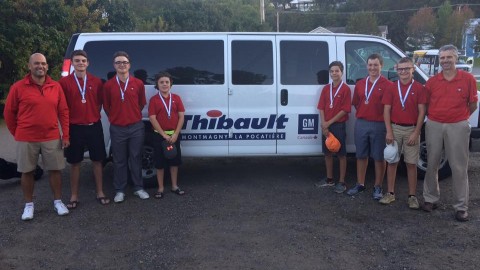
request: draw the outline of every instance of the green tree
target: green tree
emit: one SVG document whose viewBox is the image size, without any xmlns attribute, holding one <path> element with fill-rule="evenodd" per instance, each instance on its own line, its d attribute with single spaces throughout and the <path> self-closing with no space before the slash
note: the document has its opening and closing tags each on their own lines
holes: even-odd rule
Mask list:
<svg viewBox="0 0 480 270">
<path fill-rule="evenodd" d="M 107 19 L 107 23 L 102 27 L 101 26 L 101 30 L 105 32 L 127 32 L 135 30 L 135 19 L 134 14 L 130 5 L 128 1 L 124 0 L 111 0 L 107 2 L 105 7 L 105 11 L 103 15 Z"/>
<path fill-rule="evenodd" d="M 378 35 L 379 33 L 378 25 L 376 16 L 371 13 L 367 12 L 360 12 L 362 13 L 357 13 L 351 16 L 347 24 L 346 29 L 347 33 L 354 33 L 363 34 Z"/>
<path fill-rule="evenodd" d="M 432 8 L 422 8 L 414 14 L 409 20 L 407 25 L 408 25 L 407 31 L 408 35 L 405 46 L 407 49 L 411 51 L 419 49 L 433 48 L 435 45 L 435 40 L 433 35 L 436 31 L 436 20 L 435 15 Z"/>
<path fill-rule="evenodd" d="M 435 35 L 436 39 L 436 47 L 440 47 L 440 46 L 448 43 L 450 33 L 447 32 L 448 25 L 453 11 L 450 1 L 446 0 L 441 6 L 438 10 L 437 13 L 437 31 Z"/>
</svg>

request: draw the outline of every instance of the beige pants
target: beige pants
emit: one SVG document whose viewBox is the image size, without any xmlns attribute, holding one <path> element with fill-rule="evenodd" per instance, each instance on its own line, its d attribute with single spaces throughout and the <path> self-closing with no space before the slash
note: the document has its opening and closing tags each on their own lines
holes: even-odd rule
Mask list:
<svg viewBox="0 0 480 270">
<path fill-rule="evenodd" d="M 468 175 L 469 145 L 470 133 L 471 129 L 467 120 L 455 123 L 441 123 L 430 120 L 426 122 L 426 137 L 428 165 L 424 182 L 423 195 L 426 202 L 436 203 L 440 198 L 440 192 L 438 182 L 438 169 L 443 149 L 445 149 L 445 154 L 452 171 L 452 192 L 454 197 L 453 204 L 454 211 L 467 211 L 468 207 L 469 193 Z"/>
<path fill-rule="evenodd" d="M 61 140 L 57 139 L 57 140 L 48 141 L 44 142 L 18 142 L 17 149 L 17 171 L 24 173 L 30 172 L 35 170 L 38 160 L 39 155 L 42 155 L 43 168 L 46 170 L 61 170 L 65 168 L 65 164 L 64 153 L 62 148 L 62 144 Z"/>
</svg>

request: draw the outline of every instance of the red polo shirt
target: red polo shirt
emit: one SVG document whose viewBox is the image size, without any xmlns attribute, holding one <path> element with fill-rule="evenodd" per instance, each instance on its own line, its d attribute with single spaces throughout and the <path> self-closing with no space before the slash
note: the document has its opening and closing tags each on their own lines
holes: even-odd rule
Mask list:
<svg viewBox="0 0 480 270">
<path fill-rule="evenodd" d="M 400 98 L 398 91 L 398 81 L 396 81 L 386 90 L 382 99 L 382 103 L 385 105 L 391 105 L 391 122 L 401 124 L 415 125 L 417 122 L 419 112 L 418 109 L 418 104 L 426 104 L 426 92 L 423 85 L 416 81 L 414 81 L 410 90 L 408 96 L 405 101 L 405 110 L 402 109 Z M 411 83 L 405 85 L 400 82 L 400 87 L 403 99 L 404 98 Z"/>
<path fill-rule="evenodd" d="M 357 109 L 356 116 L 357 118 L 366 120 L 371 121 L 383 122 L 383 107 L 382 101 L 383 95 L 387 88 L 391 86 L 392 82 L 382 76 L 380 76 L 371 94 L 369 99 L 368 104 L 365 104 L 366 99 L 365 90 L 365 83 L 367 78 L 362 79 L 356 83 L 352 100 L 352 105 Z M 373 84 L 373 83 L 369 81 L 367 87 L 369 91 Z"/>
<path fill-rule="evenodd" d="M 164 131 L 175 130 L 178 124 L 179 119 L 178 114 L 180 112 L 185 112 L 184 106 L 180 96 L 175 94 L 171 94 L 172 101 L 170 119 L 168 117 L 167 110 L 164 104 L 159 96 L 157 91 L 157 94 L 151 97 L 149 104 L 148 112 L 149 116 L 155 115 L 157 120 Z M 163 98 L 167 107 L 169 107 L 170 97 L 166 98 Z"/>
<path fill-rule="evenodd" d="M 456 76 L 450 81 L 445 80 L 442 72 L 430 78 L 426 83 L 425 88 L 427 93 L 428 111 L 428 118 L 434 121 L 445 123 L 454 123 L 466 120 L 470 117 L 469 103 L 474 103 L 478 101 L 476 82 L 475 78 L 471 74 L 458 69 Z"/>
<path fill-rule="evenodd" d="M 129 80 L 127 88 L 124 95 L 124 100 L 122 102 L 120 88 L 125 89 L 125 84 L 120 80 L 120 87 L 117 81 L 116 76 L 114 76 L 104 84 L 103 90 L 104 94 L 103 105 L 111 124 L 121 126 L 127 126 L 138 122 L 142 120 L 142 116 L 141 112 L 146 103 L 145 87 L 142 81 L 132 76 L 129 76 Z"/>
<path fill-rule="evenodd" d="M 63 134 L 63 139 L 69 140 L 69 113 L 65 97 L 60 84 L 54 81 L 47 75 L 42 86 L 36 84 L 32 79 L 30 73 L 21 80 L 11 86 L 6 102 L 4 112 L 5 121 L 9 130 L 14 137 L 16 141 L 31 142 L 42 142 L 59 139 L 60 137 L 59 121 Z"/>
<path fill-rule="evenodd" d="M 87 85 L 85 91 L 85 98 L 86 102 L 82 104 L 82 97 L 73 73 L 68 76 L 61 78 L 59 82 L 63 89 L 70 113 L 70 124 L 77 124 L 82 125 L 94 123 L 100 120 L 100 114 L 103 98 L 103 94 L 102 90 L 103 84 L 100 79 L 87 72 Z M 84 84 L 83 78 L 78 78 L 80 86 L 83 90 Z"/>
<path fill-rule="evenodd" d="M 330 92 L 330 88 L 331 84 L 325 85 L 322 90 L 318 104 L 317 109 L 325 111 L 324 112 L 325 121 L 329 121 L 331 119 L 336 115 L 342 110 L 347 113 L 347 114 L 338 120 L 337 122 L 343 122 L 347 121 L 349 117 L 348 114 L 351 110 L 351 91 L 347 84 L 344 83 L 338 92 L 336 96 L 335 95 L 336 91 L 337 91 L 339 86 L 333 87 L 332 92 L 332 96 L 334 96 L 333 101 L 333 106 L 334 107 L 330 108 L 330 100 L 331 95 Z"/>
</svg>

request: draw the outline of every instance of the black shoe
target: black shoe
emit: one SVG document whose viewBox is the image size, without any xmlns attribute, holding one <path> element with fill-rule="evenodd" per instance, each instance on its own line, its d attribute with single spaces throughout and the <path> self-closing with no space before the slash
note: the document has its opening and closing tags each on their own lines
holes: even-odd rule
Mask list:
<svg viewBox="0 0 480 270">
<path fill-rule="evenodd" d="M 456 211 L 455 218 L 456 220 L 461 222 L 465 222 L 469 220 L 467 211 Z"/>
<path fill-rule="evenodd" d="M 426 202 L 424 202 L 422 206 L 422 209 L 427 212 L 432 212 L 433 210 L 438 208 L 438 204 L 434 203 Z"/>
</svg>

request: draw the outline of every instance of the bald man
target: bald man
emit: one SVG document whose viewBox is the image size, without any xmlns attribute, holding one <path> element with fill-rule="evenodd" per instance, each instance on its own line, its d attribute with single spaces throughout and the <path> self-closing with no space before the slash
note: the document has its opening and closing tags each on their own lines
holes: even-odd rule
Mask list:
<svg viewBox="0 0 480 270">
<path fill-rule="evenodd" d="M 45 56 L 39 53 L 31 54 L 28 64 L 29 73 L 22 79 L 11 86 L 5 105 L 4 116 L 8 129 L 18 143 L 17 148 L 17 155 L 18 171 L 22 173 L 21 184 L 26 204 L 22 216 L 22 220 L 33 220 L 34 212 L 33 196 L 34 190 L 34 173 L 40 152 L 42 154 L 43 168 L 49 171 L 49 180 L 54 197 L 54 209 L 59 216 L 67 215 L 69 211 L 61 200 L 61 170 L 65 168 L 65 162 L 62 149 L 69 146 L 69 116 L 67 104 L 61 86 L 47 75 L 48 65 Z"/>
</svg>

